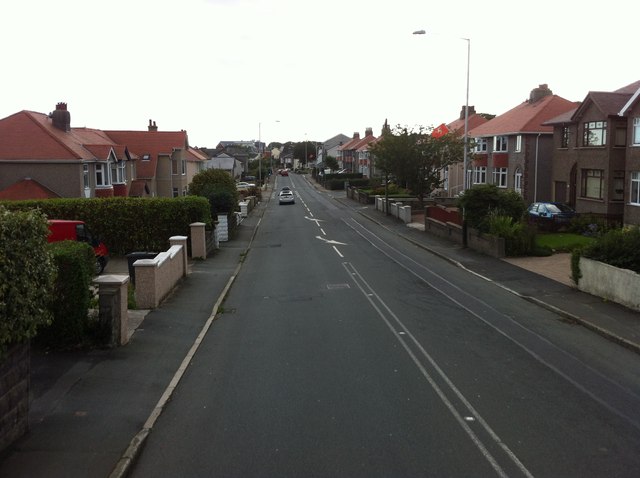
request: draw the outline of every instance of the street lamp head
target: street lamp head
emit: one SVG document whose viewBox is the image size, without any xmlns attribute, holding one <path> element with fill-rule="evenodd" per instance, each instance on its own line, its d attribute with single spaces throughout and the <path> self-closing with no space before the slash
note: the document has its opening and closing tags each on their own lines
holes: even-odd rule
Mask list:
<svg viewBox="0 0 640 478">
<path fill-rule="evenodd" d="M 423 28 L 422 30 L 418 30 L 413 32 L 414 35 L 422 35 L 426 34 L 426 32 Z"/>
</svg>

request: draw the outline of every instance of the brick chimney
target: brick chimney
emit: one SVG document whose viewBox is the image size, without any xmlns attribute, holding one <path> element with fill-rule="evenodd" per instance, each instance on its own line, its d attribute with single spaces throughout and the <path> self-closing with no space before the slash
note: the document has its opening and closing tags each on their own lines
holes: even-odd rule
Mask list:
<svg viewBox="0 0 640 478">
<path fill-rule="evenodd" d="M 67 104 L 62 102 L 61 102 L 56 105 L 56 108 L 54 112 L 50 113 L 49 117 L 52 119 L 52 123 L 54 127 L 63 131 L 68 132 L 70 131 L 70 114 L 67 108 Z"/>
<path fill-rule="evenodd" d="M 365 137 L 372 136 L 373 136 L 373 131 L 371 127 L 367 127 L 365 130 Z"/>
<path fill-rule="evenodd" d="M 155 121 L 152 121 L 150 118 L 149 120 L 148 131 L 157 131 L 158 129 L 158 128 Z"/>
<path fill-rule="evenodd" d="M 551 90 L 549 89 L 548 84 L 540 84 L 538 88 L 534 88 L 530 93 L 529 102 L 534 103 L 545 97 L 553 94 Z"/>
<path fill-rule="evenodd" d="M 468 105 L 468 116 L 470 117 L 475 114 L 476 114 L 475 107 L 470 105 L 469 107 Z M 460 120 L 464 120 L 465 118 L 465 105 L 463 105 L 461 109 L 460 117 L 459 118 Z"/>
<path fill-rule="evenodd" d="M 354 132 L 352 140 L 353 139 L 360 139 L 360 136 L 359 132 Z"/>
</svg>

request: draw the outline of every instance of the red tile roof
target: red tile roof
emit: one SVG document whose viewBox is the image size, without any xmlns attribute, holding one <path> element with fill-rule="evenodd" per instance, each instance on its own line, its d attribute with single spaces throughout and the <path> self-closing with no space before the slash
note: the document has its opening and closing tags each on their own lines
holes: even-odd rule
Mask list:
<svg viewBox="0 0 640 478">
<path fill-rule="evenodd" d="M 138 178 L 150 179 L 155 177 L 158 158 L 159 155 L 171 155 L 174 149 L 188 149 L 188 141 L 186 131 L 171 132 L 161 131 L 112 131 L 108 130 L 104 132 L 114 141 L 119 144 L 123 144 L 127 145 L 128 150 L 143 160 L 139 160 L 136 169 Z M 149 161 L 143 159 L 146 154 L 150 155 Z"/>
<path fill-rule="evenodd" d="M 59 198 L 60 196 L 35 180 L 28 178 L 26 178 L 11 185 L 0 192 L 0 199 L 5 200 L 16 200 L 39 199 Z"/>
<path fill-rule="evenodd" d="M 49 115 L 25 110 L 0 120 L 0 137 L 4 138 L 0 143 L 0 158 L 11 160 L 68 160 L 72 161 L 83 160 L 106 160 L 112 147 L 119 159 L 126 159 L 125 147 L 117 144 L 102 131 L 85 128 L 72 128 L 68 131 L 63 131 L 53 126 Z"/>
<path fill-rule="evenodd" d="M 479 114 L 471 114 L 468 118 L 467 132 L 469 132 L 475 128 L 489 121 L 487 118 Z M 448 130 L 454 132 L 459 132 L 462 136 L 464 133 L 464 126 L 465 120 L 458 118 L 452 122 L 447 125 Z"/>
<path fill-rule="evenodd" d="M 559 115 L 576 107 L 576 103 L 565 99 L 555 95 L 548 95 L 535 102 L 526 101 L 503 114 L 473 129 L 470 134 L 475 137 L 513 134 L 528 133 L 553 133 L 553 126 L 545 124 L 546 121 Z"/>
</svg>

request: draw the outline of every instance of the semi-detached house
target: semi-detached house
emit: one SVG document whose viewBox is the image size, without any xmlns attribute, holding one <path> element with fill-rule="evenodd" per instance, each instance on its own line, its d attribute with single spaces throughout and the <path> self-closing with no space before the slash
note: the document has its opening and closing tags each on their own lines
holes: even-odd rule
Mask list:
<svg viewBox="0 0 640 478">
<path fill-rule="evenodd" d="M 493 184 L 500 188 L 510 188 L 521 194 L 527 203 L 550 200 L 552 196 L 550 179 L 552 166 L 553 140 L 553 127 L 544 123 L 548 120 L 575 108 L 577 104 L 553 94 L 545 83 L 531 91 L 528 99 L 512 109 L 469 131 L 469 135 L 475 143 L 474 151 L 470 158 L 467 174 L 467 183 L 472 187 L 479 184 Z"/>
<path fill-rule="evenodd" d="M 580 105 L 572 110 L 549 120 L 547 124 L 554 127 L 553 167 L 551 177 L 553 188 L 553 200 L 570 204 L 581 214 L 589 214 L 629 225 L 640 225 L 640 80 L 612 92 L 593 91 L 588 93 Z"/>
</svg>

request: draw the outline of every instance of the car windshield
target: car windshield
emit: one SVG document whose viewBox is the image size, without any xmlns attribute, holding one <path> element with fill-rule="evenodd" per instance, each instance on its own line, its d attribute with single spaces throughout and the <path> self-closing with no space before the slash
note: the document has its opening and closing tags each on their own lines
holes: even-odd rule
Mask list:
<svg viewBox="0 0 640 478">
<path fill-rule="evenodd" d="M 573 211 L 570 207 L 563 204 L 549 204 L 548 203 L 547 208 L 549 212 L 557 213 L 564 212 L 573 212 Z"/>
</svg>

